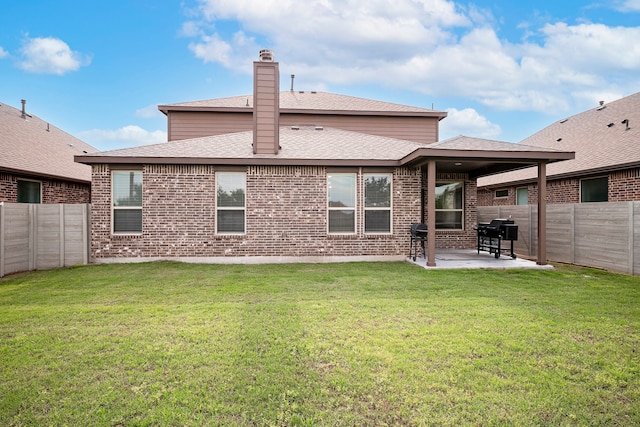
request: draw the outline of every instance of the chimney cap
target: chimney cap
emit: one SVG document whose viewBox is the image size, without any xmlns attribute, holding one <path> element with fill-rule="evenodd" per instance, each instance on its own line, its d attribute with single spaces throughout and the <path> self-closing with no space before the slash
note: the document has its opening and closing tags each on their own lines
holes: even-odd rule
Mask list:
<svg viewBox="0 0 640 427">
<path fill-rule="evenodd" d="M 273 62 L 274 60 L 273 51 L 268 49 L 261 49 L 259 53 L 259 58 L 261 62 Z"/>
</svg>

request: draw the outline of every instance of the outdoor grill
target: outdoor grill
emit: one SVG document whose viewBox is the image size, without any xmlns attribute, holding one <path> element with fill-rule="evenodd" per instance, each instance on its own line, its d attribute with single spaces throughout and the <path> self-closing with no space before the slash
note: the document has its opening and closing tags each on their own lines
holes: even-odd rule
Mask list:
<svg viewBox="0 0 640 427">
<path fill-rule="evenodd" d="M 503 252 L 507 252 L 514 260 L 516 257 L 513 250 L 513 242 L 517 240 L 518 236 L 518 227 L 512 219 L 494 219 L 489 223 L 479 223 L 476 228 L 477 232 L 477 251 L 487 251 L 491 254 L 495 254 L 495 258 L 499 258 Z M 510 248 L 502 248 L 502 241 L 510 241 Z"/>
</svg>

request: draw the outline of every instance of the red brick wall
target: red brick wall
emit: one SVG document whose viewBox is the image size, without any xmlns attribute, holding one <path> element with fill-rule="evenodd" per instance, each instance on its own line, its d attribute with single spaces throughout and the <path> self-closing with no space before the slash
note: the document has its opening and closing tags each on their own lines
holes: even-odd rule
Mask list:
<svg viewBox="0 0 640 427">
<path fill-rule="evenodd" d="M 640 168 L 636 168 L 621 171 L 613 172 L 608 175 L 608 202 L 615 202 L 636 201 L 640 200 Z M 547 183 L 547 203 L 551 204 L 574 203 L 580 203 L 580 178 L 569 178 L 558 180 L 549 180 Z M 488 189 L 484 188 L 478 190 L 478 206 L 487 206 L 515 205 L 515 187 L 502 187 L 509 190 L 509 195 L 504 198 L 495 198 L 495 189 Z M 529 204 L 537 204 L 537 184 L 528 184 L 529 200 Z"/>
<path fill-rule="evenodd" d="M 609 174 L 609 181 L 608 185 L 609 189 L 608 193 L 608 198 L 610 202 L 630 201 L 636 201 L 640 200 L 640 168 L 636 168 L 623 171 L 616 172 Z"/>
<path fill-rule="evenodd" d="M 407 238 L 406 227 L 398 226 L 392 235 L 374 236 L 363 235 L 361 216 L 359 217 L 357 234 L 346 236 L 332 236 L 327 233 L 326 214 L 326 169 L 317 167 L 251 167 L 241 169 L 247 173 L 246 235 L 215 235 L 215 166 L 160 166 L 146 165 L 143 171 L 143 234 L 139 236 L 110 236 L 110 171 L 104 166 L 94 166 L 95 195 L 92 210 L 95 219 L 93 227 L 93 250 L 96 257 L 141 256 L 150 257 L 200 256 L 204 257 L 245 256 L 393 255 L 401 253 Z M 396 169 L 394 179 L 394 193 L 403 191 L 407 179 L 417 180 L 417 174 Z M 400 200 L 395 207 L 399 212 L 406 203 Z"/>
<path fill-rule="evenodd" d="M 366 169 L 349 169 L 344 171 L 358 172 L 357 206 L 357 229 L 354 235 L 332 235 L 327 232 L 327 170 L 323 167 L 292 167 L 260 166 L 241 168 L 247 173 L 246 188 L 246 235 L 216 235 L 215 230 L 215 175 L 216 167 L 200 165 L 144 165 L 143 170 L 143 233 L 139 236 L 116 236 L 111 234 L 111 221 L 110 194 L 111 172 L 107 165 L 94 165 L 93 170 L 92 237 L 92 253 L 95 258 L 129 257 L 226 257 L 249 256 L 325 256 L 404 255 L 408 253 L 410 224 L 419 220 L 421 171 L 404 168 L 387 169 L 393 173 L 393 221 L 391 234 L 365 234 L 362 204 L 363 173 L 370 172 Z M 438 241 L 447 247 L 473 247 L 473 229 L 460 232 L 448 232 L 438 236 Z M 467 180 L 465 199 L 468 206 L 467 220 L 475 225 L 475 182 Z"/>
<path fill-rule="evenodd" d="M 464 184 L 464 230 L 438 230 L 436 233 L 436 247 L 443 249 L 456 249 L 471 248 L 475 247 L 477 237 L 476 232 L 473 228 L 477 223 L 477 190 L 476 181 L 469 179 L 468 174 L 450 173 L 439 173 L 436 177 L 436 181 L 462 181 Z M 428 221 L 426 204 L 428 195 L 425 189 L 424 201 L 425 223 Z M 426 172 L 423 176 L 424 181 L 426 184 Z"/>
<path fill-rule="evenodd" d="M 91 199 L 91 185 L 67 181 L 43 179 L 25 178 L 17 175 L 6 173 L 0 173 L 0 202 L 8 202 L 13 203 L 17 202 L 17 197 L 18 179 L 25 179 L 34 180 L 41 183 L 42 193 L 42 203 L 50 204 L 55 203 L 68 203 L 72 204 L 79 203 L 90 203 Z"/>
<path fill-rule="evenodd" d="M 478 189 L 477 194 L 478 206 L 501 206 L 516 205 L 516 191 L 515 187 L 501 187 L 496 189 Z M 505 197 L 496 197 L 495 194 L 496 190 L 507 190 L 509 194 Z"/>
</svg>

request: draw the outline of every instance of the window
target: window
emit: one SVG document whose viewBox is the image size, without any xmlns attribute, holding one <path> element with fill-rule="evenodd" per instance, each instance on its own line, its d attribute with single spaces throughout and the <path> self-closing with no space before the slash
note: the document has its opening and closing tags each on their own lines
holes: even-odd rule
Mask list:
<svg viewBox="0 0 640 427">
<path fill-rule="evenodd" d="M 112 220 L 113 233 L 130 234 L 142 233 L 142 171 L 114 171 L 112 174 Z"/>
<path fill-rule="evenodd" d="M 245 207 L 246 177 L 244 172 L 220 172 L 216 174 L 217 183 L 216 206 L 216 231 L 220 234 L 240 234 L 245 233 Z"/>
<path fill-rule="evenodd" d="M 450 229 L 463 230 L 463 187 L 463 182 L 438 182 L 436 185 L 436 229 Z"/>
<path fill-rule="evenodd" d="M 391 233 L 391 190 L 392 174 L 364 174 L 364 229 L 365 233 Z"/>
<path fill-rule="evenodd" d="M 17 180 L 17 203 L 41 203 L 41 182 L 33 181 Z"/>
<path fill-rule="evenodd" d="M 528 188 L 526 187 L 516 188 L 516 204 L 519 205 L 527 205 L 529 204 L 528 197 Z"/>
<path fill-rule="evenodd" d="M 581 202 L 608 202 L 608 176 L 581 180 L 580 184 L 581 190 Z"/>
<path fill-rule="evenodd" d="M 507 197 L 509 194 L 509 190 L 507 189 L 503 189 L 499 190 L 496 190 L 495 192 L 495 196 L 496 198 L 500 198 Z"/>
<path fill-rule="evenodd" d="M 355 233 L 356 183 L 356 175 L 351 173 L 336 173 L 328 175 L 328 229 L 329 233 Z"/>
</svg>

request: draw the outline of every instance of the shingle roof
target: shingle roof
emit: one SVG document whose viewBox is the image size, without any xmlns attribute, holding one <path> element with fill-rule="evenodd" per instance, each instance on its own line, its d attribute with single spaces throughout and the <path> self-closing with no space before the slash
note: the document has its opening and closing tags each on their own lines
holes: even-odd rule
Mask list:
<svg viewBox="0 0 640 427">
<path fill-rule="evenodd" d="M 566 151 L 555 148 L 533 146 L 493 140 L 471 137 L 461 135 L 449 139 L 430 144 L 428 148 L 437 149 L 444 149 L 460 151 L 474 151 L 478 150 L 500 152 L 557 152 Z"/>
<path fill-rule="evenodd" d="M 4 170 L 23 173 L 36 176 L 43 176 L 85 182 L 91 182 L 91 168 L 86 165 L 75 163 L 74 156 L 85 153 L 94 153 L 96 149 L 54 126 L 35 116 L 29 115 L 22 119 L 22 111 L 5 104 L 0 104 L 0 170 Z"/>
<path fill-rule="evenodd" d="M 541 148 L 461 136 L 434 144 L 425 144 L 327 127 L 305 126 L 280 127 L 280 151 L 276 154 L 253 154 L 253 131 L 248 131 L 161 143 L 77 156 L 76 161 L 91 164 L 99 163 L 196 164 L 223 164 L 246 165 L 275 164 L 285 165 L 364 166 L 398 166 L 406 164 L 420 164 L 425 157 L 477 159 L 475 162 L 465 162 L 467 168 L 483 168 L 495 158 L 500 158 L 502 170 L 511 167 L 521 167 L 520 162 L 529 162 L 533 159 L 561 159 L 567 153 Z M 516 165 L 510 167 L 510 161 Z"/>
<path fill-rule="evenodd" d="M 520 144 L 538 147 L 551 148 L 568 151 L 575 151 L 575 159 L 548 165 L 547 174 L 549 179 L 571 176 L 585 175 L 636 166 L 640 165 L 640 92 L 610 103 L 586 111 L 554 123 L 538 132 L 523 140 Z M 478 186 L 486 186 L 534 180 L 536 176 L 536 168 L 529 168 L 483 178 L 478 181 Z M 623 122 L 628 119 L 628 124 Z"/>
<path fill-rule="evenodd" d="M 280 96 L 280 110 L 285 113 L 291 111 L 299 110 L 331 113 L 329 112 L 335 111 L 356 113 L 355 112 L 375 114 L 429 115 L 430 116 L 445 117 L 446 113 L 440 111 L 380 101 L 317 91 L 281 91 Z M 253 107 L 253 95 L 240 96 L 187 102 L 172 104 L 160 105 L 159 109 L 165 113 L 171 110 L 178 110 L 205 109 L 209 110 L 222 109 L 238 109 L 250 112 Z"/>
<path fill-rule="evenodd" d="M 264 159 L 278 159 L 294 163 L 300 160 L 308 161 L 319 160 L 344 160 L 348 161 L 367 160 L 378 160 L 382 161 L 397 160 L 423 145 L 413 142 L 349 131 L 335 128 L 307 126 L 294 127 L 280 127 L 280 151 L 276 154 L 252 154 L 253 131 L 248 131 L 161 143 L 102 152 L 87 156 L 79 156 L 77 161 L 87 161 L 92 163 L 105 162 L 114 159 L 140 158 L 151 159 L 166 159 L 178 162 L 182 159 L 198 159 L 209 162 L 228 160 L 253 161 Z"/>
</svg>

